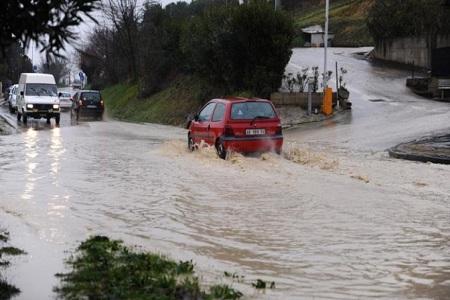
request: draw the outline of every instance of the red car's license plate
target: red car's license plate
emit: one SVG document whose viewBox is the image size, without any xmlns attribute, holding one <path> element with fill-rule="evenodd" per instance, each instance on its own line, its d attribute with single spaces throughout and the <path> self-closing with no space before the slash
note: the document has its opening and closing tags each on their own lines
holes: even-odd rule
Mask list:
<svg viewBox="0 0 450 300">
<path fill-rule="evenodd" d="M 265 133 L 265 129 L 246 129 L 246 135 L 264 135 Z"/>
</svg>

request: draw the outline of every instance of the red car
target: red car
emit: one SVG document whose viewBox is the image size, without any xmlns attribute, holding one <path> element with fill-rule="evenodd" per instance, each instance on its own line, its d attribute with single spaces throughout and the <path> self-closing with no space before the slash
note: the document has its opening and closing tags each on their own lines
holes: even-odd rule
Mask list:
<svg viewBox="0 0 450 300">
<path fill-rule="evenodd" d="M 279 154 L 281 151 L 283 142 L 282 127 L 273 105 L 269 100 L 257 99 L 235 98 L 227 99 L 214 99 L 208 102 L 193 119 L 188 124 L 188 146 L 190 150 L 194 150 L 197 144 L 203 141 L 210 145 L 214 145 L 217 151 L 218 156 L 225 159 L 228 151 L 231 150 L 244 153 L 274 151 Z"/>
</svg>

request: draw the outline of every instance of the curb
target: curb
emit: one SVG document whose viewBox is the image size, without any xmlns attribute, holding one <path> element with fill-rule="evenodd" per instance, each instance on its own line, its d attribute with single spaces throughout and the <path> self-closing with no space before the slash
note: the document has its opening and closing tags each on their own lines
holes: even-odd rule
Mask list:
<svg viewBox="0 0 450 300">
<path fill-rule="evenodd" d="M 17 124 L 14 123 L 11 119 L 7 117 L 2 113 L 0 111 L 0 119 L 1 117 L 4 121 L 5 120 L 6 123 L 14 129 L 17 129 Z"/>
<path fill-rule="evenodd" d="M 419 151 L 414 151 L 414 149 L 410 149 L 408 146 L 424 144 L 431 143 L 435 140 L 448 137 L 450 140 L 450 135 L 441 135 L 439 136 L 429 137 L 422 139 L 400 144 L 389 149 L 388 150 L 389 155 L 394 158 L 427 163 L 427 162 L 439 164 L 450 164 L 450 148 L 447 155 L 433 155 L 431 152 L 430 154 Z"/>
</svg>

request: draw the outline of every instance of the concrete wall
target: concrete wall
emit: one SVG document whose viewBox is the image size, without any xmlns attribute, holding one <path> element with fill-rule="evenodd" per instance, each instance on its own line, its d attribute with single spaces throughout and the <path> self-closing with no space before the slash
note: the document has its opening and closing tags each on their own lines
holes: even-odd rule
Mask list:
<svg viewBox="0 0 450 300">
<path fill-rule="evenodd" d="M 311 34 L 311 47 L 322 47 L 324 44 L 324 34 L 322 33 L 313 33 L 315 34 Z M 332 42 L 332 41 L 334 38 L 334 34 L 330 34 L 328 37 L 328 45 L 331 46 Z"/>
<path fill-rule="evenodd" d="M 277 93 L 272 93 L 270 99 L 275 106 L 298 106 L 306 110 L 307 110 L 308 106 L 308 93 L 295 92 L 291 93 L 287 92 L 279 93 L 281 92 L 275 92 Z M 323 93 L 312 93 L 312 109 L 318 108 L 319 110 L 323 102 Z M 337 100 L 337 96 L 336 93 L 333 93 L 333 103 L 335 104 Z"/>
<path fill-rule="evenodd" d="M 441 35 L 437 37 L 436 41 L 432 41 L 428 38 L 424 36 L 422 37 L 409 37 L 385 40 L 379 42 L 372 53 L 375 58 L 405 64 L 411 64 L 413 61 L 416 66 L 427 68 L 431 68 L 431 48 L 433 47 L 437 48 L 450 47 L 450 35 Z"/>
</svg>

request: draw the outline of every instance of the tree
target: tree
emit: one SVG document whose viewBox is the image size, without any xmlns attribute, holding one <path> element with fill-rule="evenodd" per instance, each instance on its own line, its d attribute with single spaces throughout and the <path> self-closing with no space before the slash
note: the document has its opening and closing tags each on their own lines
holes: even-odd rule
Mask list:
<svg viewBox="0 0 450 300">
<path fill-rule="evenodd" d="M 117 41 L 115 44 L 122 54 L 127 57 L 128 67 L 127 74 L 132 80 L 136 80 L 138 76 L 138 63 L 139 65 L 138 46 L 139 39 L 138 32 L 138 26 L 141 18 L 140 11 L 137 7 L 137 0 L 109 0 L 109 3 L 105 11 L 105 14 L 108 19 L 113 25 L 115 31 L 113 32 Z"/>
<path fill-rule="evenodd" d="M 253 1 L 249 4 L 233 7 L 223 7 L 210 10 L 193 20 L 184 34 L 182 46 L 185 54 L 189 59 L 189 65 L 191 69 L 216 85 L 223 87 L 229 92 L 248 90 L 260 96 L 266 97 L 280 86 L 285 67 L 291 56 L 291 45 L 294 33 L 293 24 L 289 18 L 279 11 L 274 11 L 272 6 L 264 1 Z"/>
<path fill-rule="evenodd" d="M 32 72 L 32 65 L 30 60 L 25 54 L 23 49 L 20 45 L 16 42 L 11 45 L 5 48 L 3 51 L 5 55 L 2 57 L 0 54 L 0 81 L 3 82 L 3 88 L 6 88 L 12 84 L 18 82 L 20 74 L 23 72 Z"/>
<path fill-rule="evenodd" d="M 384 39 L 412 36 L 418 36 L 423 35 L 428 36 L 432 41 L 437 33 L 450 33 L 450 25 L 449 10 L 444 8 L 445 0 L 385 0 L 381 1 L 376 1 L 369 12 L 368 21 L 368 28 L 377 43 Z"/>
<path fill-rule="evenodd" d="M 45 62 L 43 62 L 39 68 L 39 71 L 42 73 L 52 74 L 54 77 L 57 84 L 59 84 L 64 75 L 68 74 L 67 64 L 67 60 L 64 58 L 60 57 L 56 57 L 52 55 L 48 55 L 45 60 Z"/>
<path fill-rule="evenodd" d="M 32 40 L 41 46 L 43 50 L 56 55 L 60 49 L 64 48 L 64 43 L 72 40 L 77 36 L 73 28 L 77 26 L 82 22 L 85 16 L 95 21 L 91 14 L 97 7 L 101 0 L 48 0 L 44 1 L 24 0 L 2 0 L 0 3 L 0 46 L 3 50 L 8 46 L 12 45 L 17 42 L 21 42 L 22 46 L 27 46 Z"/>
</svg>

